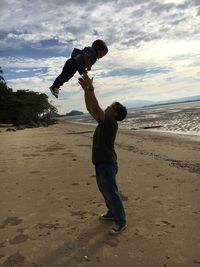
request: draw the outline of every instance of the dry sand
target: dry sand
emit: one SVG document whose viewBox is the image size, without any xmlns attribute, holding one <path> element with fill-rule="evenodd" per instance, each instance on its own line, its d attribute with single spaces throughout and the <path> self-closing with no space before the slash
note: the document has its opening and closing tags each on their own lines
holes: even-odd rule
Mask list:
<svg viewBox="0 0 200 267">
<path fill-rule="evenodd" d="M 0 218 L 0 266 L 7 267 L 118 267 L 191 267 L 200 266 L 200 143 L 198 139 L 191 139 L 187 136 L 169 135 L 146 131 L 130 131 L 120 130 L 116 142 L 116 149 L 119 161 L 119 172 L 117 178 L 127 215 L 127 229 L 119 235 L 112 237 L 108 233 L 113 223 L 98 221 L 98 215 L 105 211 L 104 202 L 97 188 L 95 179 L 94 170 L 91 160 L 91 145 L 94 126 L 79 125 L 68 123 L 61 123 L 45 128 L 26 129 L 22 131 L 10 132 L 0 131 L 0 201 L 1 205 Z"/>
</svg>

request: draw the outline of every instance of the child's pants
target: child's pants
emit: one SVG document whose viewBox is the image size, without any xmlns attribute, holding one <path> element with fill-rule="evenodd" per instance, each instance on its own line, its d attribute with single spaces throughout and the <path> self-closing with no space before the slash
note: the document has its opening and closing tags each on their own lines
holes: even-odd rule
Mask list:
<svg viewBox="0 0 200 267">
<path fill-rule="evenodd" d="M 71 78 L 73 77 L 77 70 L 76 63 L 75 59 L 70 58 L 70 59 L 67 60 L 60 75 L 57 77 L 52 86 L 54 88 L 60 88 L 60 86 L 61 86 Z"/>
</svg>

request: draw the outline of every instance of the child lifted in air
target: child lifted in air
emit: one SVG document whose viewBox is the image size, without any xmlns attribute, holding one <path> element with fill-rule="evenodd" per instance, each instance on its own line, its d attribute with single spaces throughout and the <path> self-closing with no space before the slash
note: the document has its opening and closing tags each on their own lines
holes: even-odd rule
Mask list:
<svg viewBox="0 0 200 267">
<path fill-rule="evenodd" d="M 81 76 L 83 73 L 91 70 L 91 66 L 95 63 L 97 59 L 104 57 L 107 53 L 108 49 L 104 41 L 100 40 L 96 40 L 92 43 L 92 47 L 86 47 L 82 50 L 76 48 L 72 51 L 71 58 L 70 58 L 66 61 L 62 71 L 60 75 L 56 78 L 53 84 L 50 88 L 51 93 L 57 98 L 59 93 L 60 88 L 63 84 L 71 79 L 77 71 L 78 71 Z"/>
</svg>

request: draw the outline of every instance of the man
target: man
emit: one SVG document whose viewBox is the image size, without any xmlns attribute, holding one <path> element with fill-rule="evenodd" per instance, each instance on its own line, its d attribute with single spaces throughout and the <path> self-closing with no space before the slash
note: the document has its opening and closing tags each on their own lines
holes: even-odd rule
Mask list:
<svg viewBox="0 0 200 267">
<path fill-rule="evenodd" d="M 99 189 L 103 196 L 108 210 L 106 214 L 100 216 L 100 220 L 112 220 L 115 222 L 109 234 L 117 234 L 121 232 L 125 229 L 126 225 L 126 220 L 124 208 L 120 196 L 116 182 L 116 175 L 118 170 L 117 161 L 117 156 L 115 152 L 114 147 L 115 138 L 117 133 L 118 127 L 117 121 L 121 121 L 127 116 L 127 111 L 125 107 L 119 103 L 115 102 L 111 105 L 104 111 L 99 107 L 98 101 L 94 93 L 93 82 L 85 72 L 80 79 L 79 77 L 79 83 L 84 90 L 85 102 L 88 111 L 92 116 L 98 123 L 93 138 L 92 161 L 95 166 L 97 184 Z"/>
</svg>

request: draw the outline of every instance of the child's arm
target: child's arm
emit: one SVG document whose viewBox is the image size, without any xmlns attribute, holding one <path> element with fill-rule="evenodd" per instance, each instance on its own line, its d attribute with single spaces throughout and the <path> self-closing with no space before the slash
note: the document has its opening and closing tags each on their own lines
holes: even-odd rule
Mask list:
<svg viewBox="0 0 200 267">
<path fill-rule="evenodd" d="M 91 69 L 90 60 L 89 62 L 90 57 L 88 53 L 85 52 L 83 56 L 84 63 L 87 70 L 88 71 L 92 70 Z"/>
</svg>

